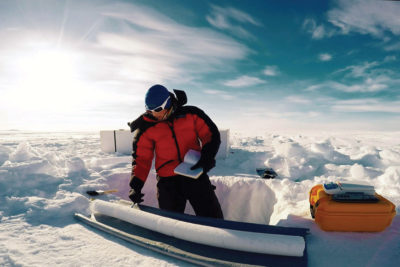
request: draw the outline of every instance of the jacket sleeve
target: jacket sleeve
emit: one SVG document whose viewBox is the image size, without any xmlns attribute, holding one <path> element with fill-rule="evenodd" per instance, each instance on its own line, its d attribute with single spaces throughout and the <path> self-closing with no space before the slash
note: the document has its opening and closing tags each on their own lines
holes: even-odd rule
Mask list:
<svg viewBox="0 0 400 267">
<path fill-rule="evenodd" d="M 145 131 L 144 133 L 141 129 L 137 129 L 134 133 L 133 143 L 132 164 L 132 168 L 130 184 L 131 188 L 137 190 L 142 188 L 146 180 L 149 173 L 154 155 L 154 143 L 147 135 Z"/>
<path fill-rule="evenodd" d="M 203 155 L 210 159 L 214 159 L 218 151 L 219 147 L 221 143 L 220 134 L 218 129 L 214 122 L 200 109 L 197 109 L 195 120 L 195 126 L 198 136 L 201 141 L 202 145 L 202 155 Z"/>
</svg>

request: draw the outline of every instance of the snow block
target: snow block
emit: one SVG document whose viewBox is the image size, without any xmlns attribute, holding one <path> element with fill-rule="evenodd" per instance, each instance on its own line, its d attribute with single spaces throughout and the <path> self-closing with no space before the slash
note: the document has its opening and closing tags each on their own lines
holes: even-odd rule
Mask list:
<svg viewBox="0 0 400 267">
<path fill-rule="evenodd" d="M 141 227 L 183 240 L 205 245 L 228 249 L 258 253 L 298 257 L 302 257 L 305 250 L 305 239 L 301 236 L 283 235 L 266 233 L 242 231 L 238 230 L 226 229 L 205 225 L 191 223 L 162 216 L 140 210 L 140 209 L 99 200 L 91 202 L 91 209 L 94 214 L 98 213 L 122 220 Z"/>
<path fill-rule="evenodd" d="M 106 130 L 100 131 L 100 135 L 101 151 L 108 153 L 114 153 L 116 152 L 124 154 L 132 154 L 132 146 L 133 134 L 129 130 L 125 130 L 121 129 L 122 130 Z M 229 154 L 230 145 L 229 138 L 229 129 L 225 130 L 220 130 L 221 140 L 221 144 L 218 152 L 216 157 L 222 159 L 227 158 Z"/>
</svg>

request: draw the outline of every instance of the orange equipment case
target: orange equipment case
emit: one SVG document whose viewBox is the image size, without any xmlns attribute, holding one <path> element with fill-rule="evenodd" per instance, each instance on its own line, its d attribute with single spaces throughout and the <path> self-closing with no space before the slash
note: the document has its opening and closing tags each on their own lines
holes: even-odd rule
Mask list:
<svg viewBox="0 0 400 267">
<path fill-rule="evenodd" d="M 311 214 L 321 229 L 326 231 L 377 232 L 382 231 L 391 224 L 392 220 L 396 214 L 395 206 L 392 202 L 377 194 L 374 196 L 378 198 L 378 202 L 371 203 L 337 202 L 333 200 L 331 195 L 325 193 L 323 186 L 320 184 L 313 187 L 310 191 L 309 199 Z"/>
</svg>

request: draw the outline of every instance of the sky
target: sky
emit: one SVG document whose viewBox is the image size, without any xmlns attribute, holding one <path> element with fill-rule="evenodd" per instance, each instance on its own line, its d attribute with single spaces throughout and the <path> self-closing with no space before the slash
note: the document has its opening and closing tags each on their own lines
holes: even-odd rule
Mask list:
<svg viewBox="0 0 400 267">
<path fill-rule="evenodd" d="M 1 0 L 0 6 L 0 130 L 33 130 L 37 131 L 127 129 L 127 123 L 144 112 L 144 96 L 148 88 L 155 84 L 162 84 L 170 90 L 179 88 L 187 93 L 188 103 L 204 110 L 216 123 L 219 128 L 253 132 L 257 130 L 278 131 L 288 130 L 335 131 L 343 130 L 376 131 L 400 131 L 400 107 L 400 1 L 345 0 L 321 1 L 259 1 L 217 0 L 213 1 L 141 0 L 134 1 L 108 0 L 58 0 Z"/>
</svg>

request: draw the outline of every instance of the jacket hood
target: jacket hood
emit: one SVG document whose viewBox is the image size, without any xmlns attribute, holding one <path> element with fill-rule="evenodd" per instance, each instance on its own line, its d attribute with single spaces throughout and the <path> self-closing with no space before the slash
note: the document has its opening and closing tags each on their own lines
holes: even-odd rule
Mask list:
<svg viewBox="0 0 400 267">
<path fill-rule="evenodd" d="M 173 89 L 173 90 L 175 94 L 174 99 L 176 99 L 177 103 L 177 106 L 180 107 L 186 104 L 187 102 L 187 96 L 185 92 L 183 90 Z M 173 96 L 172 92 L 171 95 Z"/>
</svg>

